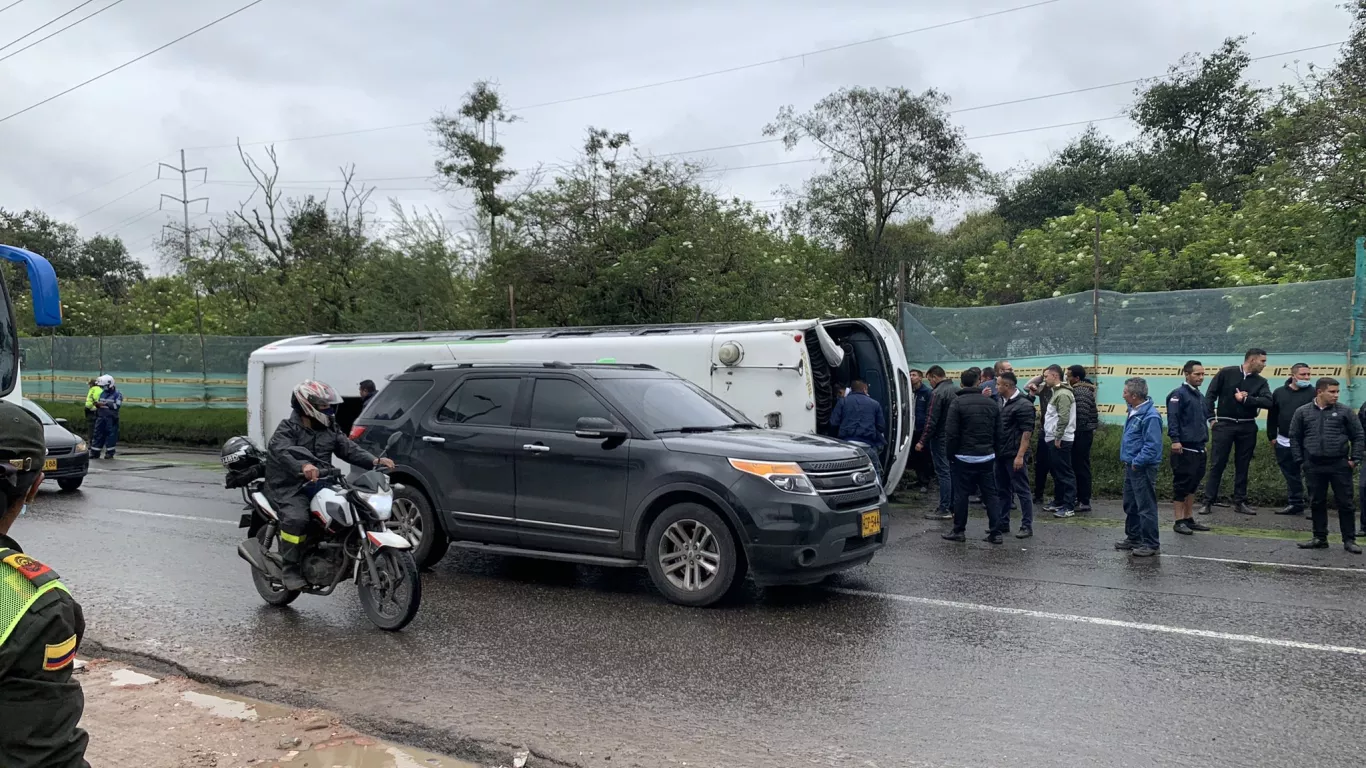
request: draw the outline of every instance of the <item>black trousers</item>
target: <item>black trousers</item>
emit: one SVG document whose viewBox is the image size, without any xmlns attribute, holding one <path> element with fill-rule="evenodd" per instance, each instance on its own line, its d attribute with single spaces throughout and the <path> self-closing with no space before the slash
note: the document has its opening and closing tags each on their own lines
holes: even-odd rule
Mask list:
<svg viewBox="0 0 1366 768">
<path fill-rule="evenodd" d="M 950 456 L 952 479 L 953 503 L 953 533 L 963 533 L 966 529 L 969 505 L 969 497 L 975 492 L 981 497 L 987 508 L 989 520 L 989 529 L 993 532 L 1002 532 L 1008 529 L 1008 520 L 1002 524 L 994 460 L 982 463 L 969 463 Z"/>
<path fill-rule="evenodd" d="M 1258 428 L 1255 422 L 1215 421 L 1209 445 L 1209 472 L 1205 492 L 1205 503 L 1213 503 L 1218 497 L 1223 476 L 1231 453 L 1234 457 L 1234 476 L 1232 501 L 1236 503 L 1246 503 L 1249 472 L 1257 440 Z"/>
<path fill-rule="evenodd" d="M 1314 538 L 1328 538 L 1327 495 L 1330 485 L 1339 511 L 1339 528 L 1344 541 L 1355 541 L 1355 506 L 1353 502 L 1353 484 L 1352 471 L 1345 458 L 1320 460 L 1310 456 L 1304 465 L 1305 479 L 1309 495 Z"/>
<path fill-rule="evenodd" d="M 1095 431 L 1084 431 L 1078 430 L 1075 434 L 1072 451 L 1071 460 L 1076 482 L 1076 500 L 1078 504 L 1090 505 L 1092 498 L 1092 475 L 1091 452 Z"/>
<path fill-rule="evenodd" d="M 908 463 L 915 476 L 915 483 L 919 486 L 928 486 L 934 476 L 932 463 L 928 444 L 925 450 L 921 451 L 914 450 L 914 446 L 919 443 L 923 436 L 923 430 L 918 430 L 913 435 L 911 443 L 912 448 Z"/>
<path fill-rule="evenodd" d="M 1043 437 L 1043 430 L 1039 428 L 1035 451 L 1034 482 L 1034 499 L 1043 500 L 1047 480 L 1050 474 L 1050 456 L 1049 452 L 1052 447 Z"/>
</svg>

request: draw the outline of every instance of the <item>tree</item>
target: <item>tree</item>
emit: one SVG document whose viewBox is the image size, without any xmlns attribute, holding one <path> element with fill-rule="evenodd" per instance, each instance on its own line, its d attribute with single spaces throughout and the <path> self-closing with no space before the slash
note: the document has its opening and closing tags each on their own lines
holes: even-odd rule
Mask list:
<svg viewBox="0 0 1366 768">
<path fill-rule="evenodd" d="M 1190 184 L 1201 183 L 1209 195 L 1220 201 L 1237 201 L 1240 189 L 1239 181 L 1270 160 L 1273 146 L 1267 134 L 1272 125 L 1268 104 L 1268 90 L 1254 86 L 1244 79 L 1251 60 L 1244 49 L 1245 37 L 1226 39 L 1220 49 L 1202 59 L 1190 54 L 1169 68 L 1167 79 L 1140 90 L 1129 115 L 1144 133 L 1140 145 L 1159 174 L 1144 187 L 1164 201 L 1172 201 Z"/>
<path fill-rule="evenodd" d="M 818 315 L 844 305 L 829 278 L 823 250 L 799 238 L 783 237 L 769 216 L 742 202 L 722 200 L 699 185 L 701 168 L 693 164 L 642 159 L 631 154 L 629 135 L 590 128 L 579 161 L 555 178 L 548 188 L 530 192 L 509 208 L 509 228 L 476 280 L 483 312 L 496 327 L 509 325 L 506 285 L 517 286 L 518 325 L 558 326 L 708 321 Z"/>
<path fill-rule="evenodd" d="M 1043 225 L 1050 218 L 1069 215 L 1082 205 L 1093 206 L 1117 189 L 1125 189 L 1135 185 L 1144 186 L 1147 180 L 1145 158 L 1132 145 L 1119 145 L 1090 126 L 1084 133 L 1058 152 L 1047 162 L 1028 171 L 998 196 L 995 211 L 1009 226 L 1011 234 Z"/>
<path fill-rule="evenodd" d="M 967 150 L 961 130 L 952 125 L 945 110 L 949 99 L 933 89 L 917 95 L 899 87 L 885 90 L 856 87 L 843 89 L 819 101 L 810 112 L 797 113 L 792 106 L 783 107 L 764 134 L 781 137 L 789 151 L 806 140 L 818 145 L 827 168 L 806 181 L 804 199 L 794 203 L 794 218 L 819 241 L 839 250 L 844 262 L 842 283 L 847 292 L 859 294 L 864 312 L 877 317 L 891 314 L 899 257 L 889 245 L 888 230 L 893 223 L 905 220 L 917 204 L 947 200 L 984 189 L 990 178 L 976 155 Z"/>
<path fill-rule="evenodd" d="M 436 171 L 450 186 L 469 190 L 473 193 L 477 209 L 488 218 L 491 249 L 494 243 L 498 219 L 508 214 L 511 202 L 501 194 L 499 187 L 516 176 L 517 172 L 503 166 L 505 149 L 496 139 L 496 125 L 513 123 L 519 118 L 506 113 L 497 90 L 487 81 L 477 81 L 455 116 L 439 115 L 432 123 L 442 155 L 436 162 Z"/>
<path fill-rule="evenodd" d="M 59 278 L 63 280 L 88 279 L 98 284 L 106 295 L 116 299 L 126 295 L 131 286 L 145 278 L 144 266 L 130 256 L 121 240 L 99 235 L 88 240 L 82 238 L 74 226 L 57 221 L 41 211 L 31 210 L 13 213 L 0 209 L 0 242 L 24 248 L 47 258 L 52 264 Z M 5 275 L 11 286 L 20 292 L 27 287 L 27 277 L 21 270 L 11 269 Z"/>
</svg>

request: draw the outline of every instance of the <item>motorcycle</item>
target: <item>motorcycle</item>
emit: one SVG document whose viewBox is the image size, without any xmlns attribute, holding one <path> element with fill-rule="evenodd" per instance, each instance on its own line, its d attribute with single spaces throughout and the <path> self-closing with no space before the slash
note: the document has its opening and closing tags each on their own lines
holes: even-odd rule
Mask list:
<svg viewBox="0 0 1366 768">
<path fill-rule="evenodd" d="M 292 603 L 301 593 L 329 596 L 342 581 L 355 580 L 363 610 L 371 622 L 384 631 L 398 631 L 411 622 L 419 608 L 422 593 L 419 573 L 408 539 L 387 529 L 395 488 L 383 468 L 372 469 L 348 480 L 340 470 L 320 460 L 302 447 L 291 447 L 286 451 L 301 461 L 320 467 L 319 488 L 309 503 L 310 519 L 299 569 L 310 586 L 297 591 L 284 588 L 281 559 L 274 546 L 279 533 L 279 517 L 265 493 L 264 456 L 244 438 L 233 438 L 225 447 L 222 462 L 228 469 L 228 487 L 239 487 L 246 507 L 238 526 L 248 529 L 248 538 L 238 546 L 238 555 L 251 565 L 254 585 L 265 602 L 279 607 Z M 397 442 L 398 434 L 394 434 L 381 457 Z M 231 451 L 227 450 L 236 440 L 246 445 Z"/>
</svg>

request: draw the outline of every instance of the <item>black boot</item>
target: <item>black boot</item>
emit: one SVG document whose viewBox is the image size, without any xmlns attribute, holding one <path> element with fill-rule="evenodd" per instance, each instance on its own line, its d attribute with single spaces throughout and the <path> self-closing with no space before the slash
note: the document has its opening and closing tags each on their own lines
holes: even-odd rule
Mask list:
<svg viewBox="0 0 1366 768">
<path fill-rule="evenodd" d="M 1299 549 L 1326 549 L 1329 545 L 1326 538 L 1316 537 L 1307 542 L 1302 542 L 1297 545 Z"/>
<path fill-rule="evenodd" d="M 1352 554 L 1362 554 L 1362 549 L 1354 540 L 1348 539 L 1343 544 L 1346 551 Z"/>
<path fill-rule="evenodd" d="M 282 582 L 285 589 L 292 591 L 298 591 L 307 587 L 308 583 L 301 573 L 300 566 L 302 552 L 300 544 L 287 542 L 282 538 L 279 543 L 282 563 Z"/>
</svg>

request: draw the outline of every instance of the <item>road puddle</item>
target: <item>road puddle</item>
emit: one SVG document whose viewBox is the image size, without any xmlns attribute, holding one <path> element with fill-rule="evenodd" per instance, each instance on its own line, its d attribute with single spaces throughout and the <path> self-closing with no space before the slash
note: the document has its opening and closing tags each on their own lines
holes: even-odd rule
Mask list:
<svg viewBox="0 0 1366 768">
<path fill-rule="evenodd" d="M 410 748 L 383 744 L 373 744 L 364 739 L 362 743 L 330 744 L 292 754 L 276 763 L 281 768 L 479 768 L 474 764 Z"/>
<path fill-rule="evenodd" d="M 130 687 L 147 685 L 157 683 L 158 679 L 154 677 L 128 669 L 118 669 L 111 672 L 111 680 L 110 685 L 113 687 Z"/>
<path fill-rule="evenodd" d="M 192 691 L 185 691 L 181 696 L 183 700 L 197 707 L 207 710 L 216 716 L 247 721 L 285 717 L 292 711 L 288 708 L 243 698 L 233 697 L 229 695 L 213 695 Z"/>
</svg>

